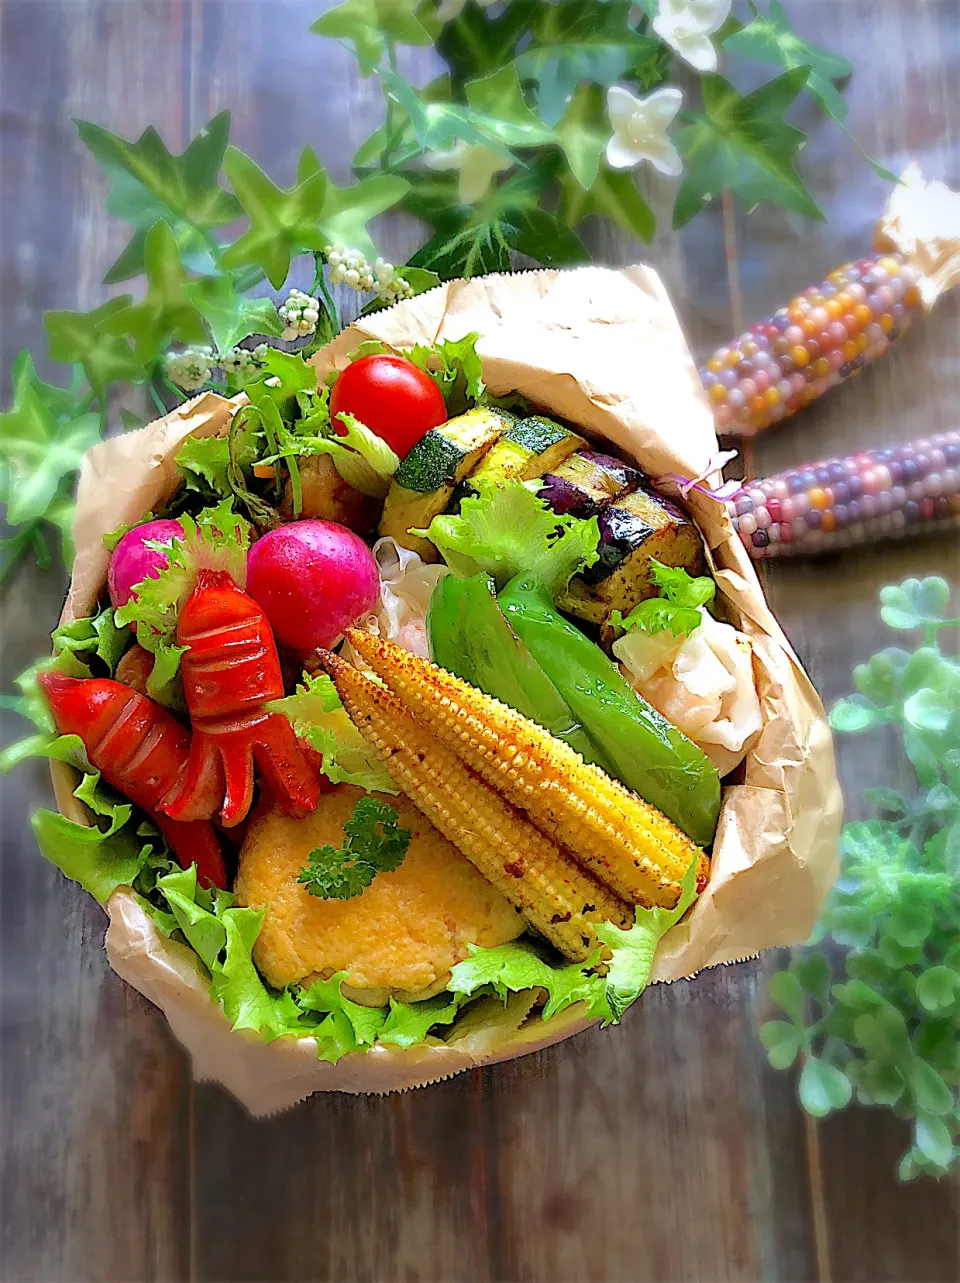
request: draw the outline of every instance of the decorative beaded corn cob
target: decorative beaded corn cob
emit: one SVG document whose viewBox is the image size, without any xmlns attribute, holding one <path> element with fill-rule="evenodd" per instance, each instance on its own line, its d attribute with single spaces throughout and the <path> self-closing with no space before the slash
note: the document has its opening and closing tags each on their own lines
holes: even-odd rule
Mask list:
<svg viewBox="0 0 960 1283">
<path fill-rule="evenodd" d="M 826 459 L 791 469 L 763 480 L 745 482 L 740 492 L 725 501 L 733 523 L 750 556 L 756 560 L 792 554 L 834 550 L 881 537 L 897 537 L 927 529 L 960 524 L 960 431 L 953 431 L 899 446 Z"/>
<path fill-rule="evenodd" d="M 819 285 L 810 287 L 767 320 L 715 352 L 700 371 L 719 433 L 749 437 L 791 414 L 858 372 L 868 363 L 883 355 L 909 324 L 912 314 L 921 308 L 917 271 L 899 254 L 875 254 L 837 268 Z"/>
<path fill-rule="evenodd" d="M 918 311 L 930 311 L 941 294 L 960 283 L 960 195 L 938 182 L 926 182 L 915 165 L 907 166 L 876 229 L 875 247 L 878 252 L 835 269 L 820 285 L 809 288 L 769 318 L 712 355 L 700 372 L 719 434 L 748 437 L 789 416 L 885 353 Z"/>
</svg>

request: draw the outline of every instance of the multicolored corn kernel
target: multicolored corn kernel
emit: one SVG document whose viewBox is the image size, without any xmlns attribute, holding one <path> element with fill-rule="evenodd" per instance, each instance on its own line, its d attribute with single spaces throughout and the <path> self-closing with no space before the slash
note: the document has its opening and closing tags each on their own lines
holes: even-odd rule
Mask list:
<svg viewBox="0 0 960 1283">
<path fill-rule="evenodd" d="M 741 490 L 726 502 L 732 521 L 747 551 L 754 560 L 842 549 L 850 545 L 960 524 L 960 431 L 953 431 L 899 446 L 817 461 L 762 480 L 745 482 Z"/>
<path fill-rule="evenodd" d="M 908 325 L 913 314 L 921 309 L 917 270 L 898 254 L 875 254 L 837 268 L 822 283 L 806 290 L 767 320 L 715 352 L 699 372 L 712 407 L 717 431 L 723 435 L 749 437 L 788 416 L 860 371 L 868 363 L 882 356 Z"/>
</svg>

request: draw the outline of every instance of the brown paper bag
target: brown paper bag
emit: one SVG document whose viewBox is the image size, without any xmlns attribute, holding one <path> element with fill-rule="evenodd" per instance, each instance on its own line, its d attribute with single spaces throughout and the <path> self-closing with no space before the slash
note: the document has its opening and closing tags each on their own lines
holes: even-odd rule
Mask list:
<svg viewBox="0 0 960 1283">
<path fill-rule="evenodd" d="M 694 476 L 704 471 L 717 448 L 712 418 L 676 317 L 656 274 L 641 266 L 616 271 L 594 268 L 495 276 L 452 283 L 355 323 L 315 358 L 320 374 L 342 366 L 363 339 L 378 338 L 399 350 L 477 331 L 487 384 L 495 394 L 516 390 L 542 408 L 611 443 L 655 477 L 671 472 Z M 654 963 L 653 980 L 669 981 L 806 938 L 834 876 L 841 810 L 831 739 L 821 703 L 765 603 L 756 575 L 721 505 L 693 491 L 689 504 L 704 537 L 725 605 L 751 641 L 764 725 L 746 759 L 744 783 L 725 788 L 709 886 L 686 919 L 665 936 Z M 577 1007 L 544 1024 L 536 1016 L 511 1035 L 481 1029 L 451 1046 L 437 1042 L 405 1050 L 382 1047 L 349 1055 L 335 1065 L 318 1061 L 312 1038 L 265 1043 L 249 1033 L 235 1033 L 211 999 L 195 954 L 161 935 L 130 893 L 120 890 L 110 899 L 106 947 L 112 967 L 165 1012 L 176 1035 L 191 1053 L 197 1078 L 219 1080 L 256 1115 L 288 1107 L 314 1091 L 387 1092 L 423 1085 L 477 1065 L 508 1059 L 568 1037 L 589 1024 Z M 64 618 L 90 614 L 105 579 L 108 559 L 102 534 L 165 503 L 178 483 L 173 458 L 186 435 L 223 433 L 238 403 L 207 394 L 138 432 L 94 446 L 83 463 L 76 520 L 77 555 Z M 58 803 L 68 817 L 85 820 L 68 767 L 53 764 Z"/>
</svg>

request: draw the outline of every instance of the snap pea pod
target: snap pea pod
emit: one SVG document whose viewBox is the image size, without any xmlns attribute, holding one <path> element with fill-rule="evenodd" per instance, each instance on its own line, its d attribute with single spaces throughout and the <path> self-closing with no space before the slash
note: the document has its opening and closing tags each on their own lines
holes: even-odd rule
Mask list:
<svg viewBox="0 0 960 1283">
<path fill-rule="evenodd" d="M 704 753 L 637 693 L 598 646 L 557 611 L 549 594 L 534 578 L 520 574 L 501 590 L 498 601 L 511 627 L 608 761 L 610 774 L 661 811 L 697 843 L 705 847 L 713 840 L 721 806 L 719 774 Z"/>
<path fill-rule="evenodd" d="M 484 573 L 461 580 L 452 574 L 439 581 L 431 597 L 427 625 L 431 655 L 436 663 L 530 719 L 570 746 L 586 760 L 610 771 L 601 751 L 581 725 L 553 683 L 509 625 L 498 604 L 492 579 Z"/>
</svg>

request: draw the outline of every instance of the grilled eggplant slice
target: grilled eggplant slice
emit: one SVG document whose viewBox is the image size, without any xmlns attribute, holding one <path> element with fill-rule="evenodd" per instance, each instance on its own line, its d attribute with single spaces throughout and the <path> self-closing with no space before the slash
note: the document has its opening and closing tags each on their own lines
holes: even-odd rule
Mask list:
<svg viewBox="0 0 960 1283">
<path fill-rule="evenodd" d="M 612 610 L 619 610 L 625 615 L 639 602 L 657 593 L 652 578 L 651 561 L 656 560 L 666 565 L 685 568 L 691 575 L 704 574 L 704 558 L 700 538 L 694 526 L 678 507 L 669 500 L 646 489 L 638 489 L 608 504 L 599 513 L 600 538 L 598 562 L 573 578 L 560 604 L 562 609 L 580 619 L 603 626 Z"/>
<path fill-rule="evenodd" d="M 433 518 L 447 508 L 457 484 L 470 474 L 482 457 L 506 432 L 515 420 L 508 412 L 478 407 L 429 431 L 412 449 L 401 463 L 387 496 L 379 527 L 379 535 L 393 537 L 402 546 L 417 552 L 426 561 L 438 561 L 439 555 L 431 542 L 408 533 L 412 529 L 427 527 Z"/>
<path fill-rule="evenodd" d="M 640 484 L 642 473 L 612 456 L 593 452 L 577 452 L 544 477 L 544 485 L 538 494 L 560 515 L 589 518 L 597 514 L 614 500 Z"/>
</svg>

